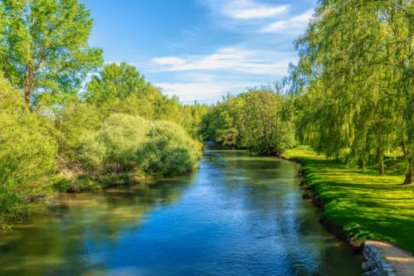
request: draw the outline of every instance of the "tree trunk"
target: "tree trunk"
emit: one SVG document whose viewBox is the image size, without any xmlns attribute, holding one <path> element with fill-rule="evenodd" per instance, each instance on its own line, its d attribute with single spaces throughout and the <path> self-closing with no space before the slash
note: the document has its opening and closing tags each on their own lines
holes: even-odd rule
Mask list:
<svg viewBox="0 0 414 276">
<path fill-rule="evenodd" d="M 384 155 L 381 149 L 379 148 L 378 147 L 377 153 L 379 165 L 378 170 L 380 176 L 384 176 L 385 174 L 384 156 Z"/>
<path fill-rule="evenodd" d="M 32 90 L 32 69 L 30 66 L 26 66 L 25 78 L 24 83 L 24 99 L 27 105 L 28 104 L 30 107 L 30 98 Z"/>
<path fill-rule="evenodd" d="M 413 184 L 414 182 L 414 164 L 412 156 L 407 159 L 407 170 L 405 180 L 403 184 L 409 185 L 407 184 Z"/>
<path fill-rule="evenodd" d="M 365 170 L 366 168 L 366 162 L 364 158 L 360 158 L 358 162 L 358 165 L 359 169 Z"/>
<path fill-rule="evenodd" d="M 25 86 L 24 93 L 24 99 L 26 103 L 26 104 L 30 105 L 30 93 L 31 95 L 30 86 L 29 88 L 26 84 Z"/>
<path fill-rule="evenodd" d="M 378 167 L 379 171 L 379 175 L 381 176 L 385 176 L 385 168 L 383 158 L 379 163 L 379 169 Z"/>
</svg>

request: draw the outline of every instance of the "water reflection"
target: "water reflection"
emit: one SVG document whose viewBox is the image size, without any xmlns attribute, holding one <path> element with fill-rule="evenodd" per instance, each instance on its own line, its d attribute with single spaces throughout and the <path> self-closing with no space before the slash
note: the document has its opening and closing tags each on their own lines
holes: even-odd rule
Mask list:
<svg viewBox="0 0 414 276">
<path fill-rule="evenodd" d="M 165 181 L 150 187 L 137 187 L 121 190 L 111 190 L 101 194 L 62 195 L 44 214 L 38 214 L 11 234 L 0 238 L 0 275 L 79 275 L 87 273 L 117 275 L 355 275 L 361 274 L 359 258 L 351 254 L 350 250 L 324 231 L 318 223 L 318 214 L 314 207 L 302 200 L 297 184 L 295 164 L 270 158 L 249 157 L 247 153 L 232 151 L 208 150 L 198 171 L 194 174 Z"/>
<path fill-rule="evenodd" d="M 13 233 L 9 234 L 0 241 L 0 273 L 6 275 L 55 275 L 59 273 L 74 275 L 87 271 L 91 271 L 104 273 L 106 269 L 104 253 L 113 249 L 123 232 L 134 231 L 139 231 L 141 225 L 145 223 L 146 217 L 152 210 L 177 202 L 193 177 L 191 176 L 162 181 L 157 185 L 146 187 L 134 187 L 110 190 L 100 194 L 63 194 L 58 197 L 45 214 L 36 214 L 26 223 L 17 227 Z"/>
</svg>

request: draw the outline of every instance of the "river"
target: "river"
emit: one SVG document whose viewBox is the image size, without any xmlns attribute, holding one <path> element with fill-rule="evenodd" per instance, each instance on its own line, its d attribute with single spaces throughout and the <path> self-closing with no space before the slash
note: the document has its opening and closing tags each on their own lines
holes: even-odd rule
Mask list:
<svg viewBox="0 0 414 276">
<path fill-rule="evenodd" d="M 13 233 L 0 236 L 0 275 L 7 275 L 244 275 L 361 275 L 361 258 L 352 254 L 350 248 L 325 231 L 318 222 L 319 212 L 312 204 L 302 199 L 302 194 L 298 186 L 297 167 L 295 163 L 274 158 L 251 157 L 246 152 L 208 149 L 200 164 L 200 168 L 192 174 L 164 181 L 152 186 L 109 190 L 104 193 L 63 195 L 51 206 L 32 215 L 28 221 L 17 226 Z"/>
</svg>

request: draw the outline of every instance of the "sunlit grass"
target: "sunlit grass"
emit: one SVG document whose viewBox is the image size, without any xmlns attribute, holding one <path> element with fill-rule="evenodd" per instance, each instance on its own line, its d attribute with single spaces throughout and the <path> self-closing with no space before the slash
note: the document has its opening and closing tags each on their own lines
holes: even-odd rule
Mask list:
<svg viewBox="0 0 414 276">
<path fill-rule="evenodd" d="M 379 176 L 376 170 L 372 169 L 362 170 L 344 165 L 317 155 L 307 147 L 301 146 L 286 152 L 286 158 L 302 160 L 306 174 L 306 183 L 314 190 L 316 197 L 325 204 L 323 218 L 339 226 L 354 237 L 361 239 L 375 239 L 389 241 L 414 253 L 414 187 L 400 185 L 403 181 L 403 165 L 401 160 L 388 160 L 387 165 L 387 176 Z"/>
</svg>

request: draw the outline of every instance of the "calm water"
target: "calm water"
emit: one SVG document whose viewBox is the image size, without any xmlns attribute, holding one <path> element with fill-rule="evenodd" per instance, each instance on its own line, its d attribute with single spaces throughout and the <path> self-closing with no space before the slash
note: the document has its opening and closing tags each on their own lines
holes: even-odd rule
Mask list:
<svg viewBox="0 0 414 276">
<path fill-rule="evenodd" d="M 170 180 L 149 188 L 133 188 L 126 191 L 115 190 L 102 194 L 65 195 L 44 213 L 33 216 L 28 224 L 22 225 L 11 234 L 0 238 L 0 274 L 10 275 L 220 275 L 360 275 L 360 258 L 352 255 L 349 249 L 323 230 L 318 221 L 318 212 L 311 204 L 302 200 L 296 177 L 297 166 L 293 163 L 269 158 L 248 157 L 247 153 L 215 150 L 208 150 L 202 160 L 200 169 L 191 175 Z"/>
</svg>

